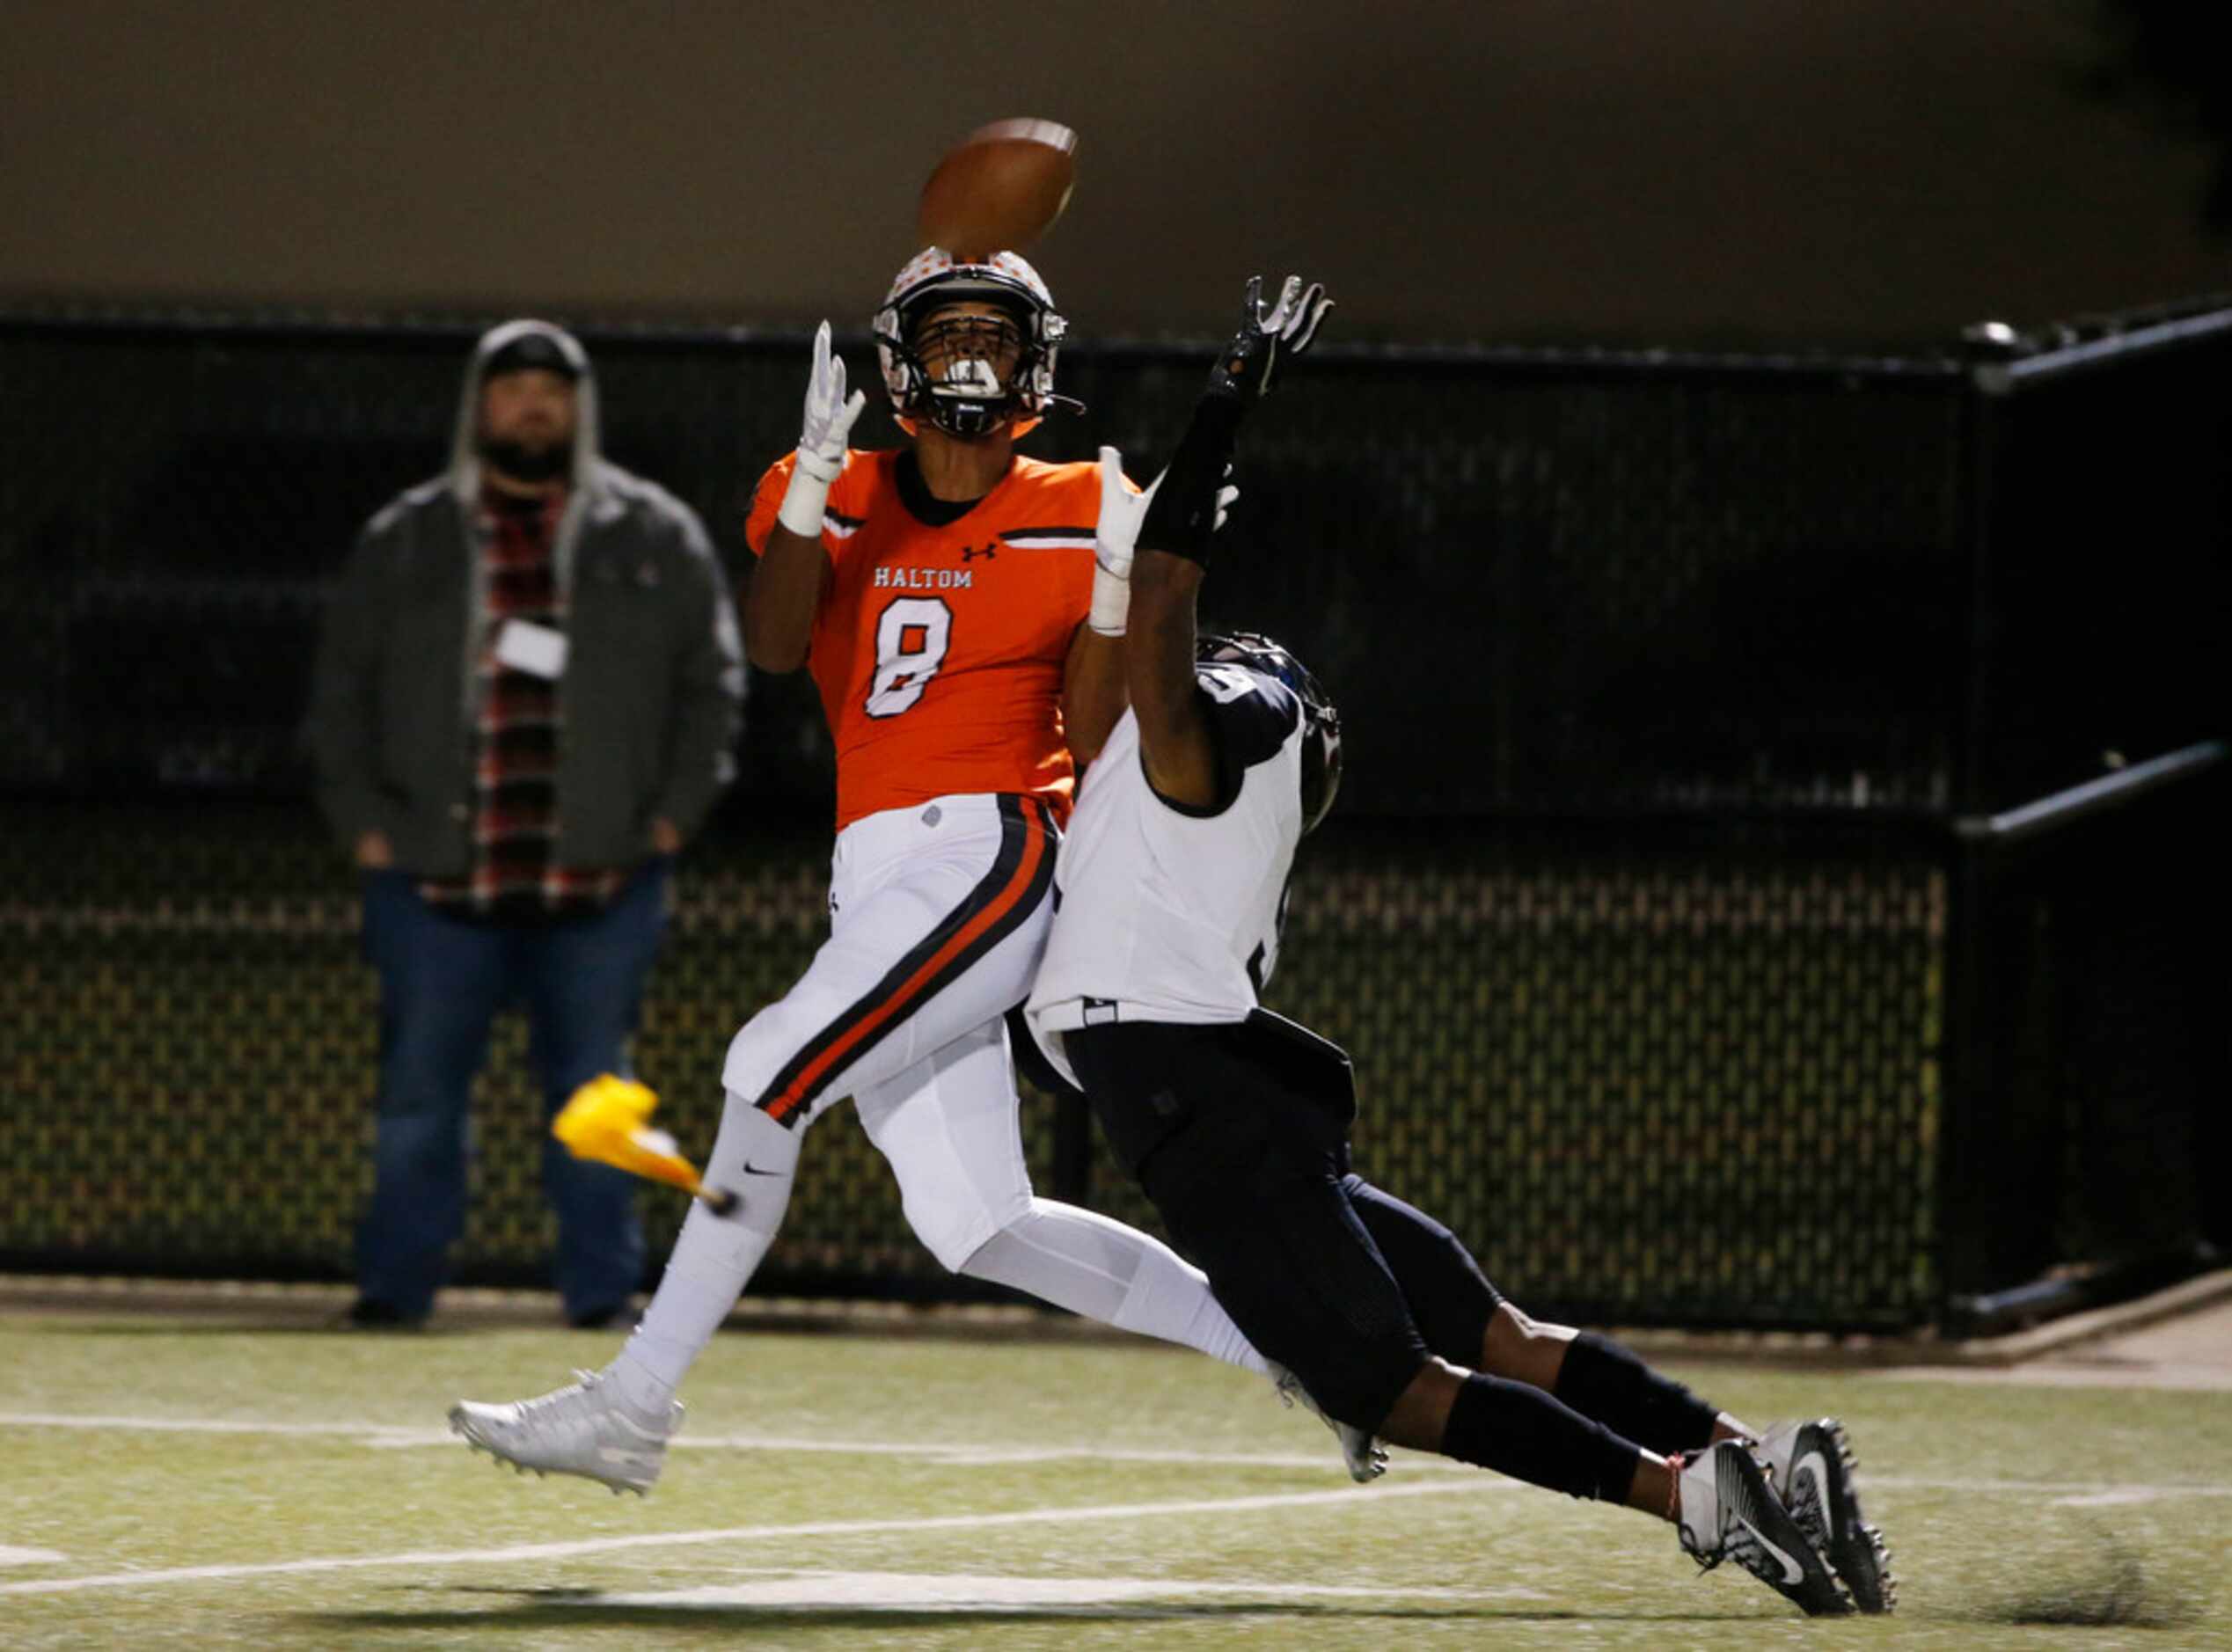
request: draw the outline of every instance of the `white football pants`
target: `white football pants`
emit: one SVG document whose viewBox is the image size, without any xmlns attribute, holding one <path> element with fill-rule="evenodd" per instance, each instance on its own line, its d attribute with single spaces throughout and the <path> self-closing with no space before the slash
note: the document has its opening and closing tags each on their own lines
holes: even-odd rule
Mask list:
<svg viewBox="0 0 2232 1652">
<path fill-rule="evenodd" d="M 1211 1296 L 1205 1277 L 1155 1239 L 1090 1212 L 1034 1195 L 1024 1160 L 1005 1012 L 1026 998 L 1050 929 L 1056 830 L 1043 803 L 1014 796 L 960 795 L 865 817 L 839 833 L 831 866 L 832 932 L 801 981 L 735 1034 L 723 1070 L 728 1102 L 704 1179 L 741 1195 L 741 1209 L 725 1217 L 694 1205 L 642 1322 L 614 1369 L 630 1392 L 648 1404 L 670 1394 L 728 1313 L 775 1237 L 787 1203 L 804 1131 L 837 1100 L 853 1095 L 863 1127 L 897 1176 L 910 1226 L 947 1268 L 1019 1289 L 1087 1317 L 1189 1346 L 1259 1372 L 1264 1364 Z"/>
</svg>

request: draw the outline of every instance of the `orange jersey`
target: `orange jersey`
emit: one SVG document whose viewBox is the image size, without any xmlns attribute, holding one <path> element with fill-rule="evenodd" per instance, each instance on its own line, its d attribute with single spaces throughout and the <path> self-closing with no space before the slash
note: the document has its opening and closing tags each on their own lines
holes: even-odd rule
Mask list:
<svg viewBox="0 0 2232 1652">
<path fill-rule="evenodd" d="M 1101 484 L 1092 463 L 1051 464 L 1019 457 L 996 489 L 948 526 L 928 526 L 903 502 L 895 472 L 901 450 L 852 451 L 827 500 L 822 538 L 835 575 L 816 614 L 809 658 L 837 751 L 838 830 L 867 815 L 955 793 L 1038 795 L 1065 817 L 1075 778 L 1059 709 L 1068 648 L 1090 605 Z M 754 554 L 763 553 L 795 463 L 792 454 L 774 464 L 758 484 L 745 535 Z"/>
</svg>

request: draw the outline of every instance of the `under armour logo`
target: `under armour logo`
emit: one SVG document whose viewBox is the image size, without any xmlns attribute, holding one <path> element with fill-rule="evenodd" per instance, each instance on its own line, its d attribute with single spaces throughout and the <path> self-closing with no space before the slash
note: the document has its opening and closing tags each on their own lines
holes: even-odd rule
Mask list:
<svg viewBox="0 0 2232 1652">
<path fill-rule="evenodd" d="M 987 559 L 994 559 L 996 553 L 996 547 L 989 545 L 981 548 L 963 546 L 960 553 L 964 565 L 980 556 Z"/>
</svg>

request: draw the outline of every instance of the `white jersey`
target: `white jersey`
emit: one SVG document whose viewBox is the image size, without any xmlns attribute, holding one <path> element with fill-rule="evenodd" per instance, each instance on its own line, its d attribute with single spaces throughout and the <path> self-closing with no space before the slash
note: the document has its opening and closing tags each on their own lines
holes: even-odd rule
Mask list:
<svg viewBox="0 0 2232 1652">
<path fill-rule="evenodd" d="M 1153 790 L 1143 769 L 1137 719 L 1128 709 L 1087 773 L 1057 860 L 1053 931 L 1026 1011 L 1032 1032 L 1057 1070 L 1074 1081 L 1058 1034 L 1084 1026 L 1138 1020 L 1200 1025 L 1247 1020 L 1276 964 L 1289 871 L 1301 833 L 1302 706 L 1293 692 L 1271 676 L 1231 663 L 1198 665 L 1197 676 L 1219 752 L 1221 794 L 1215 808 L 1195 808 L 1167 801 Z"/>
</svg>

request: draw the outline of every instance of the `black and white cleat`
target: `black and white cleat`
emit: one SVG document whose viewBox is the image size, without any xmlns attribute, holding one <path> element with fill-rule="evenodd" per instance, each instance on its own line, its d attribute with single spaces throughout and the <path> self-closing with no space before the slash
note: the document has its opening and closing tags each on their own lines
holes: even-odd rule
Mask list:
<svg viewBox="0 0 2232 1652">
<path fill-rule="evenodd" d="M 1854 1610 L 1838 1580 L 1775 1494 L 1763 1469 L 1741 1443 L 1724 1441 L 1694 1455 L 1679 1471 L 1677 1527 L 1681 1546 L 1706 1571 L 1730 1559 L 1811 1616 L 1842 1615 Z"/>
<path fill-rule="evenodd" d="M 1757 1447 L 1777 1491 L 1811 1544 L 1835 1572 L 1862 1613 L 1886 1613 L 1895 1610 L 1897 1585 L 1881 1531 L 1864 1519 L 1856 1486 L 1855 1465 L 1845 1428 L 1834 1418 L 1779 1425 L 1767 1430 Z"/>
</svg>

